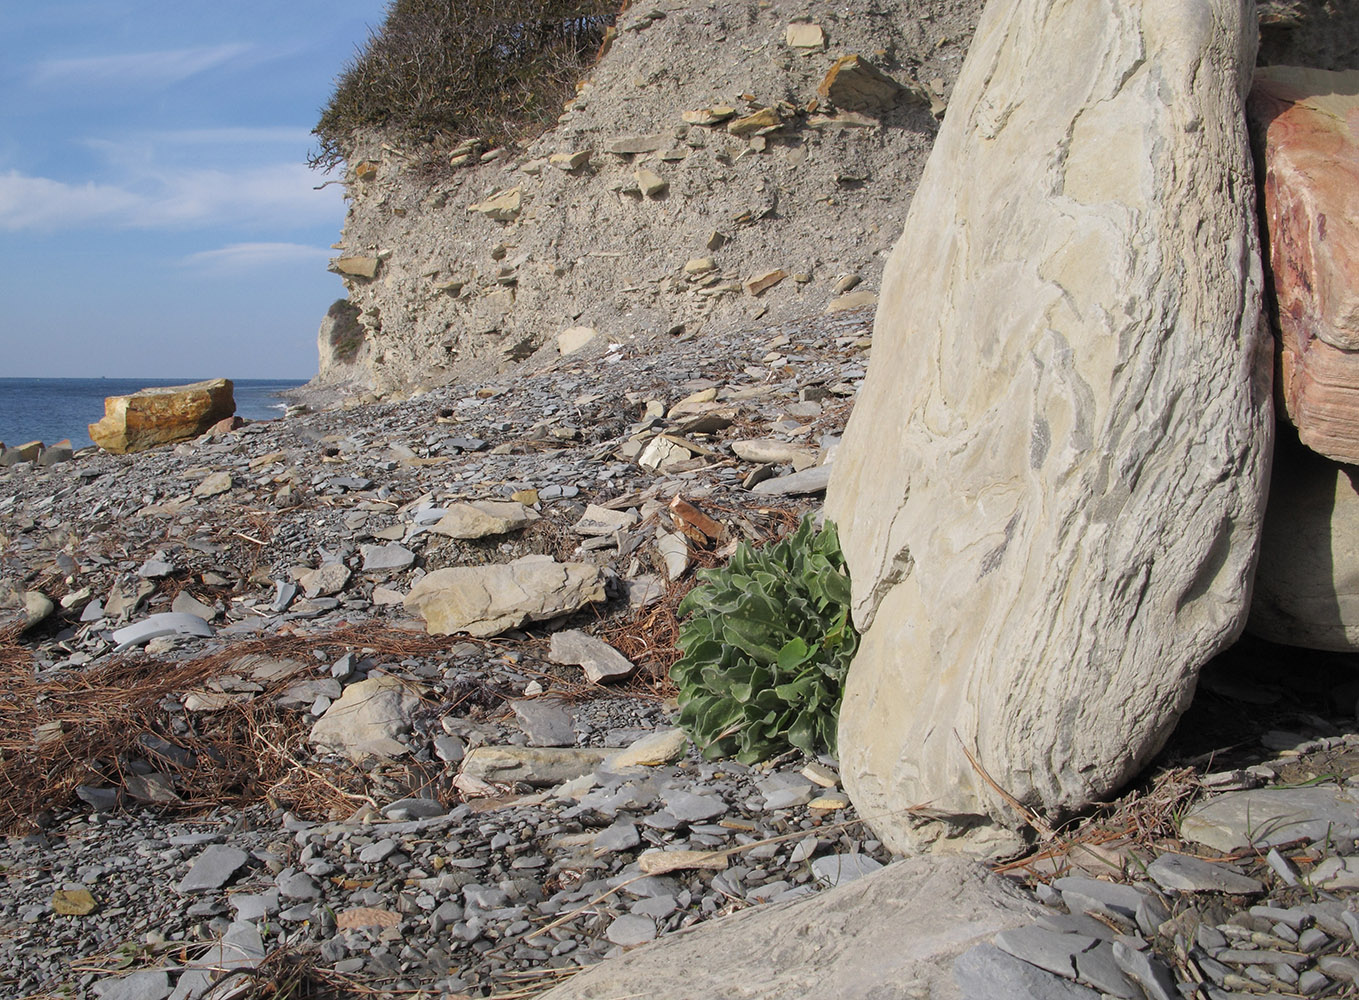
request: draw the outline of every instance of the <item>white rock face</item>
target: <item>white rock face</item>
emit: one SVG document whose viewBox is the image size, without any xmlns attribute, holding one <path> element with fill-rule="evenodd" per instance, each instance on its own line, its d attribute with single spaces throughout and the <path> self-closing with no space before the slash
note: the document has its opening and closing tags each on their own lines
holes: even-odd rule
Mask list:
<svg viewBox="0 0 1359 1000">
<path fill-rule="evenodd" d="M 838 1000 L 871 1000 L 887 996 L 919 996 L 939 1000 L 954 1000 L 965 996 L 954 981 L 953 965 L 958 956 L 1002 930 L 1031 922 L 1039 910 L 1002 879 L 961 858 L 909 858 L 844 885 L 789 904 L 754 907 L 661 939 L 654 944 L 598 964 L 543 995 L 544 1000 L 616 1000 L 623 997 L 646 997 L 650 1000 L 785 1000 L 808 997 L 834 997 Z"/>
<path fill-rule="evenodd" d="M 1276 453 L 1247 630 L 1258 636 L 1287 645 L 1347 652 L 1359 651 L 1359 483 L 1352 467 L 1333 461 L 1300 444 L 1295 433 L 1287 430 L 1282 433 Z"/>
<path fill-rule="evenodd" d="M 1122 785 L 1158 750 L 1191 697 L 1199 666 L 1239 634 L 1249 599 L 1271 443 L 1270 354 L 1258 321 L 1261 280 L 1242 105 L 1254 56 L 1253 5 L 1247 0 L 1131 0 L 1124 2 L 1017 0 L 988 5 L 884 280 L 870 370 L 836 460 L 827 511 L 838 524 L 854 583 L 855 621 L 867 633 L 848 678 L 839 741 L 845 785 L 860 812 L 895 850 L 973 828 L 978 840 L 1019 819 L 968 762 L 965 747 L 1003 788 L 1028 806 L 1054 814 L 1080 807 Z"/>
</svg>

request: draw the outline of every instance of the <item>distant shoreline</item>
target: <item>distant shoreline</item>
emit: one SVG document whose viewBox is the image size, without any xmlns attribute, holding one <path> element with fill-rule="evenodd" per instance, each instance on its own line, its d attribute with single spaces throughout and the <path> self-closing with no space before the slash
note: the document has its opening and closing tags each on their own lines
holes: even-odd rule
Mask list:
<svg viewBox="0 0 1359 1000">
<path fill-rule="evenodd" d="M 92 444 L 86 427 L 103 416 L 105 397 L 131 393 L 143 388 L 183 384 L 201 380 L 193 378 L 64 378 L 0 377 L 0 441 L 13 446 L 40 439 L 49 445 L 67 437 L 76 449 Z M 284 415 L 287 401 L 279 394 L 305 384 L 303 379 L 233 379 L 238 415 L 250 420 L 274 419 Z"/>
</svg>

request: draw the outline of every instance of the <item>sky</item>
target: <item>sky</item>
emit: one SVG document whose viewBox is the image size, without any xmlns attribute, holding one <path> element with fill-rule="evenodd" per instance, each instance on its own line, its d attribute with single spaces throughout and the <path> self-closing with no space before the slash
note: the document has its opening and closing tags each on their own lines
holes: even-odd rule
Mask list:
<svg viewBox="0 0 1359 1000">
<path fill-rule="evenodd" d="M 384 16 L 384 0 L 0 0 L 0 231 L 0 377 L 266 378 L 307 380 L 317 371 L 316 331 L 330 303 L 344 295 L 343 284 L 325 268 L 344 220 L 343 188 L 305 165 L 314 125 L 340 71 Z"/>
</svg>

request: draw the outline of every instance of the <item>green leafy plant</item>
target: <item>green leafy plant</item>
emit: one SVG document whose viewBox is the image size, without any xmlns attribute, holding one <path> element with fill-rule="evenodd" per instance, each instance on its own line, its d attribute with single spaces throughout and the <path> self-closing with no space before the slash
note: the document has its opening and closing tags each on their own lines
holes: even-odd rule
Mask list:
<svg viewBox="0 0 1359 1000">
<path fill-rule="evenodd" d="M 677 640 L 683 654 L 669 672 L 679 689 L 679 722 L 706 757 L 733 756 L 742 763 L 754 763 L 793 746 L 809 754 L 835 750 L 837 721 L 846 671 L 858 645 L 858 635 L 849 619 L 850 585 L 836 530 L 829 521 L 819 532 L 807 516 L 795 532 L 757 551 L 742 543 L 726 567 L 699 572 L 699 584 L 683 599 L 678 612 L 686 617 Z"/>
</svg>

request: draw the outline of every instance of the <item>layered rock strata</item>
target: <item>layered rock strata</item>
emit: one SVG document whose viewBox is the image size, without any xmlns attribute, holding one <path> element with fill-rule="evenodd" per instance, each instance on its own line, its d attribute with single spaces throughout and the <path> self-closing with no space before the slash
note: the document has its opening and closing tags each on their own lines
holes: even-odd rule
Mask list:
<svg viewBox="0 0 1359 1000">
<path fill-rule="evenodd" d="M 1267 246 L 1280 342 L 1280 387 L 1286 413 L 1305 445 L 1337 461 L 1359 463 L 1359 71 L 1338 72 L 1292 67 L 1268 67 L 1258 71 L 1248 104 L 1262 171 Z"/>
<path fill-rule="evenodd" d="M 320 386 L 351 382 L 385 397 L 518 361 L 579 327 L 598 331 L 596 350 L 639 333 L 710 334 L 748 324 L 821 313 L 842 296 L 842 282 L 859 280 L 870 297 L 905 213 L 900 193 L 914 189 L 981 4 L 976 1 L 884 0 L 865 13 L 773 0 L 759 5 L 719 0 L 695 8 L 633 7 L 618 15 L 618 36 L 554 128 L 524 148 L 489 149 L 474 141 L 455 151 L 452 168 L 422 162 L 422 151 L 380 134 L 360 136 L 346 178 L 350 208 L 333 267 L 344 282 L 349 304 L 333 309 L 320 330 Z"/>
<path fill-rule="evenodd" d="M 1006 794 L 1030 809 L 1059 814 L 1100 799 L 1136 773 L 1164 741 L 1191 696 L 1199 667 L 1240 633 L 1248 601 L 1271 444 L 1270 351 L 1258 322 L 1261 279 L 1243 105 L 1254 57 L 1253 5 L 1233 0 L 1068 5 L 1025 0 L 987 7 L 884 281 L 870 372 L 836 460 L 827 511 L 838 522 L 854 583 L 854 615 L 865 639 L 850 673 L 841 717 L 840 748 L 847 791 L 883 841 L 900 851 L 943 833 L 995 833 L 992 821 L 1018 824 Z"/>
<path fill-rule="evenodd" d="M 130 395 L 108 397 L 105 401 L 105 417 L 89 426 L 90 438 L 103 450 L 118 454 L 140 451 L 160 445 L 197 437 L 218 422 L 232 416 L 235 412 L 234 387 L 230 380 L 220 378 L 179 386 L 147 388 Z"/>
</svg>

